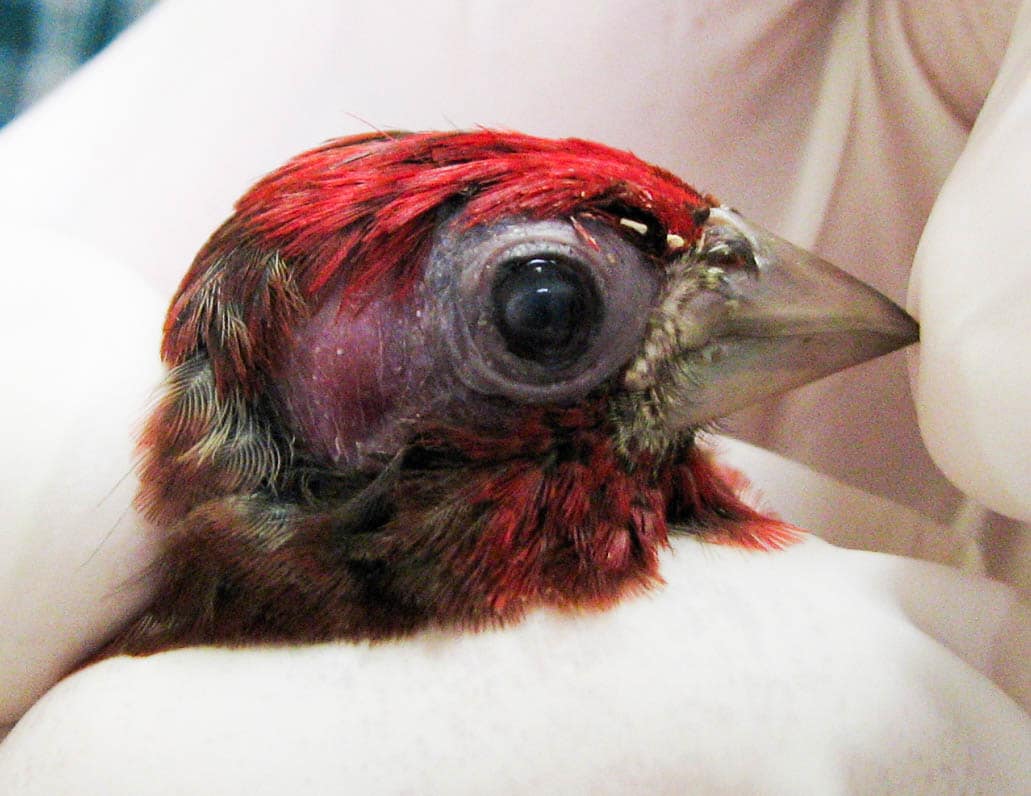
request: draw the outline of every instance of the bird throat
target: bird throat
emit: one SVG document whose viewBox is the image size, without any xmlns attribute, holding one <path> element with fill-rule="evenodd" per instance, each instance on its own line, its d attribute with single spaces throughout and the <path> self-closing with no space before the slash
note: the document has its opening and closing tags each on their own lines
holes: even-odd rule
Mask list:
<svg viewBox="0 0 1031 796">
<path fill-rule="evenodd" d="M 407 623 L 418 625 L 420 615 L 431 624 L 479 628 L 516 619 L 531 607 L 605 608 L 624 596 L 660 584 L 659 555 L 672 534 L 694 534 L 713 542 L 765 549 L 783 546 L 795 537 L 791 527 L 758 514 L 740 499 L 741 477 L 720 467 L 689 438 L 660 458 L 644 453 L 632 458 L 620 450 L 615 431 L 603 412 L 582 406 L 571 408 L 532 408 L 523 414 L 518 428 L 483 431 L 436 429 L 418 434 L 380 478 L 362 504 L 376 507 L 381 521 L 375 531 L 337 528 L 334 544 L 347 561 L 375 561 L 376 595 L 392 595 Z"/>
<path fill-rule="evenodd" d="M 798 536 L 792 527 L 760 515 L 739 498 L 740 478 L 723 469 L 689 439 L 660 458 L 650 454 L 629 457 L 616 445 L 617 431 L 601 403 L 566 408 L 529 407 L 518 417 L 518 428 L 428 428 L 420 431 L 378 471 L 359 473 L 295 462 L 264 485 L 240 489 L 239 478 L 220 486 L 202 472 L 225 464 L 202 456 L 205 446 L 193 443 L 182 455 L 194 456 L 188 480 L 183 470 L 151 469 L 149 514 L 154 518 L 180 513 L 159 568 L 161 587 L 149 609 L 97 655 L 145 654 L 184 645 L 302 642 L 397 638 L 426 628 L 477 629 L 515 622 L 533 608 L 598 609 L 660 584 L 659 556 L 673 534 L 692 534 L 711 542 L 761 549 L 784 547 Z M 182 505 L 186 481 L 207 485 L 190 510 Z M 171 421 L 157 428 L 175 430 Z"/>
</svg>

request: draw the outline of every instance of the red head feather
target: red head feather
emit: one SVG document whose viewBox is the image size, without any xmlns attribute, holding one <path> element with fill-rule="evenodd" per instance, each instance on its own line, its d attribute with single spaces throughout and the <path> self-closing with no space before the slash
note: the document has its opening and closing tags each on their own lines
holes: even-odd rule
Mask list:
<svg viewBox="0 0 1031 796">
<path fill-rule="evenodd" d="M 503 217 L 520 214 L 533 218 L 561 218 L 577 213 L 594 213 L 619 220 L 610 208 L 633 210 L 658 220 L 665 229 L 689 240 L 696 234 L 692 213 L 708 204 L 704 198 L 673 175 L 624 152 L 579 139 L 549 140 L 520 134 L 485 131 L 412 134 L 385 140 L 380 136 L 337 140 L 298 157 L 260 182 L 238 202 L 237 213 L 241 223 L 298 265 L 298 280 L 307 291 L 315 292 L 350 263 L 347 279 L 357 288 L 387 279 L 393 290 L 405 291 L 417 276 L 418 252 L 432 232 L 439 209 L 456 199 L 463 201 L 469 225 L 490 224 Z"/>
</svg>

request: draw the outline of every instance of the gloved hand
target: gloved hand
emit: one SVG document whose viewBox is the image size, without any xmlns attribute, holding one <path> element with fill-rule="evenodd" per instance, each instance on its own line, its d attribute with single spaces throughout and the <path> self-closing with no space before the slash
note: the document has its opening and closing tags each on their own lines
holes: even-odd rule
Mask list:
<svg viewBox="0 0 1031 796">
<path fill-rule="evenodd" d="M 944 44 L 939 33 L 970 10 L 958 5 L 927 20 L 910 6 L 749 7 L 727 17 L 656 6 L 629 21 L 620 5 L 592 11 L 521 8 L 518 15 L 452 6 L 412 9 L 401 28 L 382 10 L 313 2 L 303 15 L 277 8 L 184 2 L 161 8 L 55 99 L 6 131 L 0 141 L 5 213 L 73 238 L 68 248 L 21 228 L 8 237 L 10 262 L 35 262 L 30 275 L 81 275 L 84 242 L 106 261 L 128 263 L 165 294 L 241 188 L 284 157 L 319 139 L 364 128 L 348 110 L 386 127 L 429 128 L 490 122 L 548 135 L 575 134 L 633 148 L 901 299 L 909 261 L 927 215 L 992 79 L 1010 20 L 1004 5 Z M 843 773 L 828 760 L 880 755 L 889 744 L 880 709 L 906 723 L 917 714 L 938 763 L 991 748 L 1020 750 L 1021 716 L 977 672 L 1022 691 L 1017 610 L 1009 593 L 916 564 L 830 550 L 814 542 L 759 562 L 684 548 L 666 568 L 670 588 L 591 621 L 587 627 L 543 616 L 517 632 L 463 639 L 438 669 L 426 645 L 236 653 L 190 651 L 143 661 L 109 663 L 71 679 L 39 706 L 0 752 L 0 777 L 34 776 L 41 792 L 93 771 L 114 771 L 130 739 L 144 739 L 162 778 L 116 783 L 133 793 L 144 786 L 182 790 L 175 777 L 204 776 L 207 789 L 247 791 L 247 779 L 203 752 L 213 747 L 264 777 L 270 748 L 305 750 L 285 781 L 345 782 L 375 750 L 414 778 L 430 767 L 442 777 L 461 772 L 439 755 L 462 742 L 425 718 L 435 706 L 490 741 L 467 770 L 470 789 L 528 737 L 585 754 L 567 773 L 585 787 L 598 760 L 631 777 L 624 753 L 648 774 L 647 754 L 625 751 L 627 726 L 641 739 L 715 737 L 712 746 L 667 746 L 654 771 L 689 771 L 714 785 L 760 781 L 820 789 Z M 33 342 L 34 361 L 4 416 L 20 434 L 6 464 L 25 486 L 8 507 L 0 656 L 6 717 L 9 721 L 146 598 L 149 537 L 126 507 L 134 487 L 130 470 L 127 428 L 157 375 L 145 352 L 156 351 L 157 302 L 114 265 L 110 279 L 84 278 L 62 304 L 49 279 L 32 292 L 11 290 L 10 332 Z M 902 361 L 864 368 L 782 402 L 771 420 L 739 419 L 737 427 L 851 481 L 944 520 L 959 499 L 923 455 L 908 405 Z M 955 299 L 926 287 L 933 275 L 958 273 L 949 253 L 996 229 L 977 222 L 933 227 L 921 248 L 919 306 L 926 340 L 949 340 Z M 1028 67 L 1015 56 L 1010 87 L 972 151 L 1021 186 L 1018 103 Z M 941 415 L 971 406 L 928 384 L 953 348 L 939 344 L 933 358 L 920 354 L 921 413 L 930 418 L 931 448 L 965 453 L 964 441 Z M 747 768 L 728 754 L 769 721 L 790 751 Z M 521 691 L 515 678 L 579 651 L 591 665 L 590 689 L 566 668 Z M 561 759 L 529 746 L 514 774 L 554 782 Z M 99 745 L 55 765 L 48 752 L 94 726 Z M 990 168 L 961 169 L 941 205 L 965 209 L 963 180 L 983 180 Z M 996 462 L 1020 448 L 1020 412 L 992 413 L 991 423 L 1011 421 Z M 659 695 L 639 688 L 638 672 L 653 672 L 658 648 L 670 679 Z M 944 616 L 938 604 L 949 599 L 981 607 L 972 626 Z M 814 750 L 802 741 L 837 723 L 844 709 L 851 728 Z M 1019 497 L 1020 459 L 987 483 Z M 588 697 L 601 682 L 631 683 L 613 704 Z M 932 699 L 946 699 L 969 733 L 926 710 Z M 956 466 L 949 473 L 991 505 L 1010 510 Z M 827 677 L 797 675 L 795 656 L 826 662 Z M 561 721 L 565 715 L 608 730 L 585 740 Z M 880 665 L 852 666 L 863 646 L 892 656 Z M 249 47 L 237 60 L 224 61 L 228 36 Z M 489 732 L 478 722 L 483 714 L 506 717 L 506 726 Z M 998 384 L 974 363 L 966 384 Z M 981 279 L 962 284 L 965 300 L 992 286 Z M 807 692 L 812 694 L 799 721 L 782 723 Z M 896 520 L 875 543 L 911 533 Z M 475 698 L 454 699 L 456 680 L 475 690 Z M 767 692 L 784 696 L 760 712 L 755 703 Z M 936 55 L 967 70 L 932 70 Z M 191 748 L 195 766 L 168 765 Z M 912 771 L 912 760 L 890 760 L 894 772 Z M 845 692 L 867 706 L 838 708 Z M 287 679 L 324 688 L 279 689 Z M 409 698 L 421 676 L 426 703 Z M 513 646 L 523 650 L 515 665 L 502 666 Z M 1013 759 L 984 758 L 1002 773 Z M 870 736 L 849 749 L 862 724 Z M 740 585 L 740 603 L 722 590 Z M 767 687 L 733 691 L 740 681 Z M 368 709 L 385 725 L 365 724 Z M 978 779 L 977 766 L 956 775 Z"/>
</svg>

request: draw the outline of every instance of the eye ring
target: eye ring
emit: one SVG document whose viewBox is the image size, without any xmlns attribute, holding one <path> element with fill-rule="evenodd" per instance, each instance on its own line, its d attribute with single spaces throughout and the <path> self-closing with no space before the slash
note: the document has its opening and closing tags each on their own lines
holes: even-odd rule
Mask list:
<svg viewBox="0 0 1031 796">
<path fill-rule="evenodd" d="M 523 403 L 547 403 L 577 400 L 618 372 L 638 350 L 659 287 L 661 271 L 651 259 L 603 221 L 534 220 L 516 216 L 491 225 L 469 227 L 460 212 L 441 227 L 430 254 L 426 284 L 438 309 L 433 326 L 443 337 L 456 376 L 467 387 L 480 394 L 503 397 Z M 541 330 L 542 340 L 513 339 L 511 318 L 506 329 L 499 306 L 499 292 L 521 264 L 537 259 L 556 263 L 549 276 L 576 287 L 579 299 L 557 298 L 558 308 L 568 299 L 573 307 L 582 305 L 582 314 L 575 324 L 559 324 L 557 329 Z M 519 279 L 508 288 L 522 288 Z"/>
</svg>

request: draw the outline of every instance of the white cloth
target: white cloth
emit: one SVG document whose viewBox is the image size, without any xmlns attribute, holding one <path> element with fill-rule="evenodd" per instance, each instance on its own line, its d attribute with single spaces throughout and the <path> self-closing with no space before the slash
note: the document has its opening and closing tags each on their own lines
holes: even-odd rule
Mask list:
<svg viewBox="0 0 1031 796">
<path fill-rule="evenodd" d="M 0 747 L 0 792 L 7 794 L 247 794 L 468 794 L 499 793 L 598 794 L 1026 793 L 1031 719 L 990 680 L 1018 629 L 1029 627 L 1011 593 L 934 565 L 882 555 L 841 551 L 813 538 L 782 553 L 764 554 L 681 541 L 662 563 L 670 586 L 663 592 L 626 601 L 610 611 L 572 618 L 541 611 L 511 629 L 453 637 L 430 635 L 400 644 L 323 646 L 239 651 L 193 649 L 142 659 L 113 658 L 62 683 L 31 711 Z"/>
<path fill-rule="evenodd" d="M 168 0 L 67 86 L 0 135 L 0 212 L 7 223 L 3 325 L 14 386 L 4 394 L 4 498 L 0 569 L 0 722 L 16 720 L 71 664 L 146 599 L 152 542 L 131 509 L 131 430 L 157 377 L 156 340 L 161 306 L 194 253 L 246 185 L 291 154 L 329 137 L 376 127 L 422 129 L 483 124 L 554 136 L 575 135 L 633 149 L 902 300 L 914 250 L 933 204 L 935 213 L 917 256 L 912 304 L 924 323 L 924 342 L 912 363 L 920 403 L 914 413 L 901 354 L 853 369 L 731 421 L 732 427 L 843 480 L 906 505 L 901 509 L 761 452 L 727 442 L 775 510 L 845 544 L 953 561 L 963 556 L 966 528 L 943 529 L 963 500 L 925 454 L 914 418 L 919 414 L 929 447 L 954 483 L 994 510 L 1031 518 L 1028 337 L 1027 208 L 1031 9 L 1026 2 L 996 84 L 972 137 L 967 135 L 1000 65 L 1015 10 L 1013 3 L 918 4 L 901 2 L 682 4 L 671 3 L 367 4 Z M 464 639 L 268 652 L 187 651 L 135 662 L 110 662 L 70 679 L 46 697 L 0 747 L 0 792 L 190 792 L 277 792 L 310 781 L 311 791 L 427 783 L 447 792 L 475 791 L 494 772 L 510 790 L 661 790 L 793 792 L 946 791 L 1018 792 L 1031 750 L 1028 719 L 1005 694 L 1028 704 L 1028 617 L 1008 590 L 924 563 L 829 548 L 814 541 L 780 555 L 762 556 L 686 545 L 665 566 L 668 587 L 606 614 L 582 618 L 534 616 L 526 626 Z M 936 206 L 943 180 L 963 153 Z"/>
</svg>

